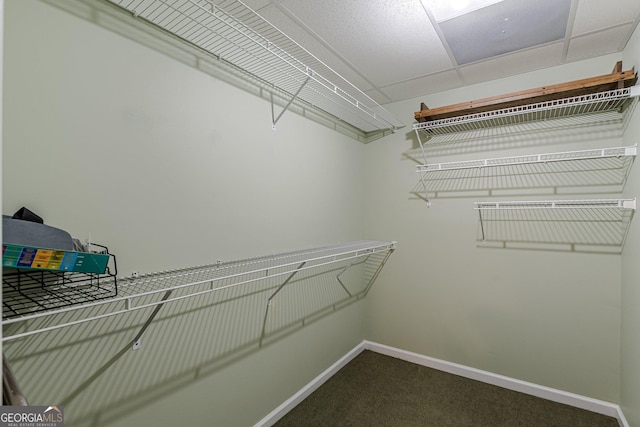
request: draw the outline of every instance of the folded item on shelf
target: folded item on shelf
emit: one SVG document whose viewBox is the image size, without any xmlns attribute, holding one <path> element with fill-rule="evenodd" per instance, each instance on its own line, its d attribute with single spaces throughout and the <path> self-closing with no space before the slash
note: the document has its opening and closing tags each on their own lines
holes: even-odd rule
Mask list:
<svg viewBox="0 0 640 427">
<path fill-rule="evenodd" d="M 4 215 L 2 227 L 3 231 L 3 244 L 11 244 L 44 248 L 67 250 L 74 251 L 74 246 L 73 239 L 69 233 L 63 230 L 40 223 L 27 220 L 17 219 Z"/>
</svg>

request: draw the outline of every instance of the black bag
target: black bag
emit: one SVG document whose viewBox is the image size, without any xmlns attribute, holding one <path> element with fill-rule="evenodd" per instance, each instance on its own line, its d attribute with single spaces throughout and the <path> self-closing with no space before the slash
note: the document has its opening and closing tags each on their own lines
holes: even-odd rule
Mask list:
<svg viewBox="0 0 640 427">
<path fill-rule="evenodd" d="M 43 224 L 43 220 L 42 218 L 25 207 L 21 207 L 12 217 L 13 219 L 17 219 L 29 221 L 38 223 Z"/>
</svg>

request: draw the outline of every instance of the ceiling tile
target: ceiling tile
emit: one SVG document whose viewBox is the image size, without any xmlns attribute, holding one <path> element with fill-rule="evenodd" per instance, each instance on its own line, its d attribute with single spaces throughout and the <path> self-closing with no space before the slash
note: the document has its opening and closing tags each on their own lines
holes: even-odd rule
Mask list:
<svg viewBox="0 0 640 427">
<path fill-rule="evenodd" d="M 463 85 L 463 83 L 459 78 L 454 70 L 448 71 L 418 78 L 389 86 L 382 89 L 391 99 L 394 102 L 406 99 L 420 97 L 429 94 L 443 91 L 455 88 Z"/>
<path fill-rule="evenodd" d="M 369 89 L 371 90 L 364 91 L 366 95 L 370 97 L 372 99 L 377 103 L 381 105 L 384 105 L 389 103 L 393 100 L 388 96 L 377 89 Z"/>
<path fill-rule="evenodd" d="M 310 32 L 304 26 L 305 24 L 289 16 L 280 8 L 273 6 L 261 9 L 259 12 L 262 17 L 289 37 L 294 40 L 321 61 L 327 65 L 344 78 L 361 90 L 365 91 L 372 88 L 372 84 L 357 68 L 352 66 L 343 58 L 337 55 L 333 48 Z"/>
<path fill-rule="evenodd" d="M 467 66 L 461 67 L 460 71 L 466 84 L 472 84 L 510 76 L 530 71 L 549 67 L 561 64 L 563 59 L 563 43 L 555 43 L 549 45 L 525 50 Z"/>
<path fill-rule="evenodd" d="M 577 8 L 575 20 L 572 31 L 572 36 L 580 35 L 585 33 L 610 27 L 625 23 L 633 22 L 637 18 L 640 11 L 640 1 L 636 0 L 617 0 L 613 1 L 593 0 L 580 0 Z"/>
<path fill-rule="evenodd" d="M 567 54 L 567 61 L 575 61 L 594 57 L 611 53 L 619 52 L 624 46 L 628 40 L 633 28 L 633 24 L 627 24 L 622 26 L 579 37 L 572 38 L 569 43 L 569 48 Z"/>
<path fill-rule="evenodd" d="M 337 0 L 311 1 L 288 0 L 281 3 L 289 12 L 306 25 L 341 57 L 345 58 L 375 85 L 380 86 L 451 68 L 452 64 L 421 4 L 418 0 L 390 0 L 352 1 Z"/>
<path fill-rule="evenodd" d="M 458 64 L 462 65 L 559 40 L 564 39 L 571 5 L 571 0 L 506 0 L 504 1 L 440 23 L 443 34 Z"/>
<path fill-rule="evenodd" d="M 500 3 L 478 9 L 470 14 L 439 23 L 435 28 L 421 0 L 242 0 L 250 7 L 347 80 L 379 103 L 388 103 L 496 79 L 621 51 L 631 35 L 640 15 L 640 0 L 504 0 Z M 458 30 L 467 32 L 458 45 L 452 39 L 451 26 L 456 19 L 467 19 L 478 18 L 457 26 Z M 450 56 L 457 46 L 467 50 L 463 62 L 471 60 L 475 62 L 460 66 Z M 544 42 L 553 31 L 547 25 L 554 21 L 559 29 L 553 37 L 557 42 Z M 239 0 L 212 0 L 217 4 L 237 7 Z M 561 26 L 570 23 L 571 41 L 565 39 L 566 32 Z M 541 24 L 542 39 L 535 32 L 530 24 Z M 538 47 L 521 48 L 535 43 L 544 43 Z M 443 45 L 445 34 L 449 39 L 449 45 Z M 477 58 L 498 55 L 485 60 Z M 519 37 L 520 41 L 516 43 L 511 39 Z M 480 29 L 469 29 L 477 24 Z"/>
</svg>

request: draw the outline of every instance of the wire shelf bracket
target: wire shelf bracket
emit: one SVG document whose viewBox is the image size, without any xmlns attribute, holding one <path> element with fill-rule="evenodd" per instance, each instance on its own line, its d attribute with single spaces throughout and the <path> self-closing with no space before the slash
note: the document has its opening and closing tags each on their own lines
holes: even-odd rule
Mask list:
<svg viewBox="0 0 640 427">
<path fill-rule="evenodd" d="M 424 198 L 426 202 L 427 207 L 431 207 L 431 202 L 428 189 L 425 175 L 421 172 L 420 178 L 424 194 Z M 424 148 L 424 144 L 422 141 L 419 130 L 414 126 L 414 131 L 420 147 L 423 160 L 424 164 L 427 165 L 427 158 L 426 153 Z"/>
<path fill-rule="evenodd" d="M 306 84 L 307 84 L 311 77 L 309 75 L 296 92 L 291 98 L 283 109 L 277 117 L 275 118 L 273 96 L 272 92 L 270 96 L 271 101 L 272 123 L 272 130 L 276 131 L 276 124 L 298 96 Z"/>
</svg>

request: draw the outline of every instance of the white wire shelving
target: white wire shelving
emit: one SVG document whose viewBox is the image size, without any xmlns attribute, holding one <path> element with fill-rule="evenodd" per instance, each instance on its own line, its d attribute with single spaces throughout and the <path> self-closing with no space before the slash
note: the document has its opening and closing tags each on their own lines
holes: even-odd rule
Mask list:
<svg viewBox="0 0 640 427">
<path fill-rule="evenodd" d="M 218 59 L 233 65 L 286 94 L 290 101 L 277 117 L 272 107 L 273 127 L 295 99 L 328 113 L 366 133 L 390 129 L 394 131 L 404 125 L 388 111 L 296 42 L 286 35 L 241 1 L 237 0 L 223 0 L 214 2 L 207 0 L 108 0 L 132 13 L 136 17 L 147 21 L 209 53 Z"/>
<path fill-rule="evenodd" d="M 137 277 L 119 278 L 118 283 L 118 296 L 111 299 L 7 319 L 2 321 L 4 334 L 2 340 L 7 341 L 45 332 L 152 307 L 158 307 L 168 303 L 198 297 L 228 289 L 268 281 L 273 289 L 270 295 L 265 301 L 267 308 L 277 295 L 299 272 L 318 271 L 328 266 L 334 265 L 340 267 L 336 279 L 349 297 L 354 296 L 343 283 L 341 277 L 349 268 L 364 261 L 375 254 L 381 258 L 377 265 L 377 270 L 371 275 L 367 289 L 374 281 L 396 246 L 396 242 L 368 241 L 356 241 L 342 244 L 248 259 L 142 275 Z M 12 311 L 19 310 L 19 307 L 14 307 Z M 101 286 L 110 286 L 107 282 Z"/>
<path fill-rule="evenodd" d="M 617 123 L 624 124 L 625 112 L 631 105 L 635 103 L 640 95 L 640 87 L 633 86 L 626 88 L 613 90 L 518 106 L 418 123 L 413 124 L 413 128 L 417 133 L 419 141 L 422 142 L 419 131 L 423 133 L 429 139 L 440 136 L 450 136 L 444 142 L 451 140 L 469 133 L 487 130 L 486 135 L 491 136 L 516 132 L 533 132 L 542 130 L 591 125 Z M 441 141 L 435 140 L 431 143 L 436 143 Z"/>
<path fill-rule="evenodd" d="M 637 154 L 637 146 L 605 148 L 443 163 L 427 163 L 427 149 L 453 143 L 476 143 L 483 140 L 497 146 L 503 137 L 516 142 L 522 136 L 533 141 L 540 137 L 564 138 L 573 133 L 595 133 L 595 129 L 610 137 L 620 131 L 624 132 L 640 94 L 640 85 L 623 88 L 504 108 L 420 122 L 413 125 L 424 162 L 416 168 L 428 207 L 431 203 L 429 194 L 458 193 L 484 191 L 490 196 L 514 189 L 518 191 L 547 188 L 550 194 L 560 194 L 559 188 L 568 188 L 577 193 L 601 192 L 620 193 L 625 185 L 629 172 Z M 483 247 L 516 248 L 584 252 L 621 253 L 636 206 L 635 199 L 602 199 L 598 200 L 574 200 L 475 202 L 479 217 L 478 240 Z"/>
<path fill-rule="evenodd" d="M 606 188 L 614 192 L 620 192 L 625 184 L 630 170 L 637 154 L 637 146 L 604 148 L 506 157 L 488 159 L 426 164 L 417 167 L 427 199 L 430 193 L 437 197 L 443 194 L 451 194 L 468 191 L 485 191 L 491 196 L 496 190 L 517 189 L 537 189 L 548 188 L 555 192 L 559 187 L 575 189 L 582 187 L 593 187 Z"/>
<path fill-rule="evenodd" d="M 424 198 L 430 207 L 430 193 L 513 188 L 533 188 L 566 186 L 571 187 L 597 185 L 623 185 L 637 149 L 630 147 L 511 157 L 463 162 L 431 164 L 427 161 L 426 149 L 441 144 L 507 137 L 523 134 L 535 135 L 540 132 L 585 129 L 594 126 L 606 128 L 624 129 L 640 95 L 640 85 L 625 88 L 512 107 L 436 120 L 415 123 L 413 127 L 422 152 L 423 164 L 417 166 Z M 616 153 L 621 150 L 625 151 L 621 156 Z"/>
<path fill-rule="evenodd" d="M 602 199 L 598 200 L 571 200 L 476 202 L 475 207 L 479 216 L 478 240 L 484 247 L 539 248 L 583 252 L 621 253 L 636 206 L 636 199 Z"/>
</svg>

